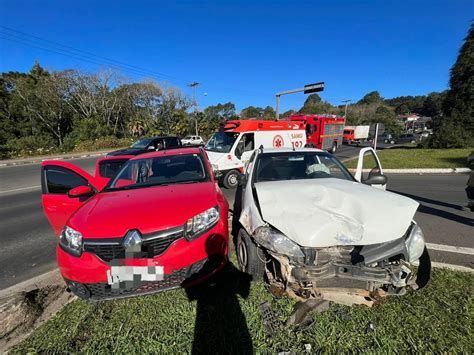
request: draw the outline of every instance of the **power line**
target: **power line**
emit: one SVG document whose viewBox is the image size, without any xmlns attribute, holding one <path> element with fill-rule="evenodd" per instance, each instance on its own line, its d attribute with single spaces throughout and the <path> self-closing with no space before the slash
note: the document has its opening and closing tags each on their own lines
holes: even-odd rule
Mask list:
<svg viewBox="0 0 474 355">
<path fill-rule="evenodd" d="M 29 34 L 4 26 L 0 25 L 1 33 L 4 37 L 0 37 L 2 39 L 18 43 L 65 56 L 75 59 L 98 65 L 104 65 L 136 75 L 149 76 L 159 80 L 165 79 L 175 83 L 178 81 L 184 84 L 189 82 L 189 80 L 172 76 L 162 73 L 142 68 L 138 66 L 129 64 L 106 57 L 98 55 L 53 41 Z M 213 88 L 222 92 L 229 92 L 247 96 L 261 96 L 269 97 L 269 95 L 264 93 L 234 88 L 221 87 L 212 85 L 207 85 L 208 87 Z"/>
<path fill-rule="evenodd" d="M 79 55 L 82 57 L 88 57 L 96 60 L 99 59 L 103 63 L 117 65 L 121 67 L 127 67 L 133 70 L 148 74 L 152 74 L 161 77 L 178 81 L 182 81 L 183 83 L 187 83 L 188 79 L 179 78 L 162 73 L 132 65 L 113 59 L 99 55 L 56 42 L 47 39 L 32 35 L 3 26 L 0 25 L 4 32 L 4 35 L 16 37 L 17 39 L 26 40 L 34 43 L 38 41 L 40 45 L 47 46 L 75 55 Z M 12 32 L 14 33 L 7 33 Z"/>
</svg>

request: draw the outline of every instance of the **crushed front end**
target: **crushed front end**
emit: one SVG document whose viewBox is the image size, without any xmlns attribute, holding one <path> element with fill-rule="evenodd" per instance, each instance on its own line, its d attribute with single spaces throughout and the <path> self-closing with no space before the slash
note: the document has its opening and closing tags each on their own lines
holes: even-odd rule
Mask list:
<svg viewBox="0 0 474 355">
<path fill-rule="evenodd" d="M 404 295 L 407 288 L 418 289 L 424 287 L 430 279 L 431 263 L 421 229 L 413 222 L 406 234 L 402 237 L 385 243 L 366 245 L 343 245 L 321 248 L 301 247 L 270 227 L 263 227 L 254 233 L 254 238 L 264 250 L 267 257 L 265 268 L 271 291 L 277 294 L 286 293 L 299 299 L 319 298 L 333 301 L 343 304 L 365 304 L 371 306 L 378 298 L 390 295 Z M 278 245 L 266 242 L 271 240 L 278 240 Z"/>
</svg>

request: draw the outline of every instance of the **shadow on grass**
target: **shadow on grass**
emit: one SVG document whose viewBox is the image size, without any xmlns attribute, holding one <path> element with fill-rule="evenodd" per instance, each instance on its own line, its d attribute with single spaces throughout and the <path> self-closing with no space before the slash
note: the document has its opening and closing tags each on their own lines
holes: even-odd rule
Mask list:
<svg viewBox="0 0 474 355">
<path fill-rule="evenodd" d="M 247 299 L 250 289 L 251 276 L 239 271 L 230 261 L 221 272 L 211 279 L 198 285 L 186 289 L 189 301 L 197 300 L 196 316 L 192 349 L 192 354 L 231 354 L 235 353 L 244 354 L 253 354 L 253 347 L 245 316 L 241 309 L 237 295 Z"/>
<path fill-rule="evenodd" d="M 414 146 L 395 145 L 389 145 L 391 146 L 385 146 L 381 149 L 399 150 L 413 150 L 420 149 L 420 147 Z"/>
<path fill-rule="evenodd" d="M 449 163 L 455 166 L 460 167 L 468 167 L 467 158 L 465 157 L 440 157 L 439 159 L 444 162 Z"/>
</svg>

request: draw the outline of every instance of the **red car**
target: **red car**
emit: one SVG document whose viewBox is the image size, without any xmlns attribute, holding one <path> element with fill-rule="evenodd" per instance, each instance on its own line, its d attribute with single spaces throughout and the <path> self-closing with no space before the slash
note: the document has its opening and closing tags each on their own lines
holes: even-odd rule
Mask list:
<svg viewBox="0 0 474 355">
<path fill-rule="evenodd" d="M 70 163 L 57 161 L 46 161 L 42 163 L 42 196 L 44 211 L 58 238 L 57 251 L 57 260 L 60 271 L 69 289 L 80 298 L 94 300 L 124 297 L 161 291 L 191 284 L 209 277 L 222 268 L 227 261 L 228 243 L 228 204 L 215 179 L 205 151 L 201 148 L 187 148 L 149 153 L 128 160 L 129 156 L 99 159 L 95 177 Z"/>
</svg>

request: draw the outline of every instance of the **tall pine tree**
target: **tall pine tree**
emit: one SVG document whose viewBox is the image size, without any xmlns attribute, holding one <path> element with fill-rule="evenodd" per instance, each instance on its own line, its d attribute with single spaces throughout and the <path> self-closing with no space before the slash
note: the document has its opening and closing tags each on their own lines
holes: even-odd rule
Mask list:
<svg viewBox="0 0 474 355">
<path fill-rule="evenodd" d="M 471 23 L 470 29 L 463 45 L 461 48 L 456 62 L 451 69 L 450 78 L 450 87 L 443 105 L 444 118 L 440 128 L 432 140 L 432 146 L 451 148 L 449 147 L 474 146 L 474 23 Z"/>
</svg>

